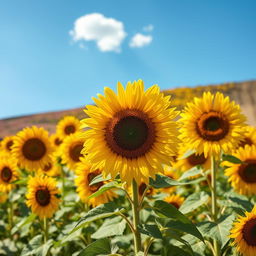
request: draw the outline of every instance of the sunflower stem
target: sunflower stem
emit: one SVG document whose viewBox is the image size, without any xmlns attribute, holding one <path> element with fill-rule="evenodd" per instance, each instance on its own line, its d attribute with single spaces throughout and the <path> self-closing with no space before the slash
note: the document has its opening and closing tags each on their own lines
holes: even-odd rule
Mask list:
<svg viewBox="0 0 256 256">
<path fill-rule="evenodd" d="M 218 218 L 218 214 L 217 199 L 217 193 L 216 189 L 217 185 L 217 178 L 216 180 L 217 169 L 216 162 L 214 156 L 212 156 L 211 159 L 211 183 L 212 191 L 211 189 L 212 201 L 212 218 L 214 222 L 217 222 Z M 214 240 L 214 248 L 215 256 L 220 256 L 220 247 L 217 241 L 218 240 Z"/>
<path fill-rule="evenodd" d="M 141 235 L 138 229 L 139 223 L 140 223 L 139 210 L 139 201 L 138 186 L 136 181 L 134 179 L 132 182 L 132 194 L 133 200 L 132 209 L 133 215 L 134 237 L 134 244 L 135 254 L 139 253 L 141 250 Z"/>
<path fill-rule="evenodd" d="M 48 221 L 46 217 L 43 218 L 43 222 L 44 236 L 44 242 L 45 244 L 48 240 Z"/>
<path fill-rule="evenodd" d="M 61 173 L 62 187 L 62 198 L 63 206 L 65 206 L 65 174 L 64 169 L 62 164 L 61 167 Z"/>
<path fill-rule="evenodd" d="M 10 237 L 11 239 L 11 231 L 13 227 L 13 203 L 10 199 L 9 201 L 9 225 Z"/>
</svg>

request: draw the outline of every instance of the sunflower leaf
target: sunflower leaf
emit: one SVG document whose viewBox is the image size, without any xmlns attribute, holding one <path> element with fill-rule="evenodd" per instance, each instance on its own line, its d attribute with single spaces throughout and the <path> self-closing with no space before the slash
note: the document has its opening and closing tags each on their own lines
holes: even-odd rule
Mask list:
<svg viewBox="0 0 256 256">
<path fill-rule="evenodd" d="M 175 207 L 172 205 L 164 201 L 158 200 L 154 203 L 153 209 L 156 214 L 160 216 L 160 217 L 164 216 L 173 220 L 166 220 L 167 222 L 164 226 L 169 228 L 173 228 L 173 229 L 188 233 L 198 238 L 202 241 L 204 241 L 204 239 L 202 235 L 194 224 L 183 214 Z"/>
<path fill-rule="evenodd" d="M 183 173 L 181 177 L 180 176 L 179 181 L 184 180 L 184 179 L 192 177 L 197 175 L 202 174 L 202 170 L 200 166 L 197 166 L 193 167 L 187 171 Z"/>
<path fill-rule="evenodd" d="M 106 181 L 111 179 L 111 175 L 109 175 L 106 177 L 104 179 L 102 174 L 100 174 L 98 175 L 92 179 L 92 180 L 89 185 L 90 186 L 96 184 L 100 182 Z"/>
<path fill-rule="evenodd" d="M 224 154 L 222 156 L 222 160 L 225 161 L 226 161 L 237 164 L 241 164 L 244 162 L 242 161 L 238 158 L 232 155 Z"/>
<path fill-rule="evenodd" d="M 192 155 L 197 151 L 195 150 L 190 149 L 186 151 L 178 160 L 181 160 L 187 158 Z"/>
<path fill-rule="evenodd" d="M 160 230 L 159 229 L 157 225 L 151 224 L 143 224 L 143 226 L 142 224 L 140 228 L 139 226 L 139 231 L 144 234 L 149 236 L 152 237 L 160 239 L 162 239 L 162 235 Z"/>
</svg>

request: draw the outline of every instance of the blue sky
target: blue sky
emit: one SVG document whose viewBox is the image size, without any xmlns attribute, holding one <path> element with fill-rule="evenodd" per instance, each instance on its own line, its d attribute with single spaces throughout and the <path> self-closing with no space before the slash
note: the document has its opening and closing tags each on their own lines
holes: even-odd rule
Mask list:
<svg viewBox="0 0 256 256">
<path fill-rule="evenodd" d="M 0 16 L 0 91 L 1 99 L 0 118 L 12 116 L 80 107 L 92 102 L 91 97 L 103 92 L 104 85 L 115 89 L 117 81 L 124 83 L 131 80 L 143 79 L 147 87 L 156 83 L 163 89 L 184 86 L 190 86 L 256 79 L 256 1 L 242 0 L 175 0 L 120 1 L 100 0 L 87 1 L 53 0 L 26 0 L 20 1 L 8 0 L 1 1 Z M 104 43 L 101 48 L 97 46 L 98 35 L 93 35 L 97 40 L 88 41 L 81 39 L 76 41 L 70 31 L 75 31 L 74 24 L 76 20 L 83 16 L 97 13 L 101 14 L 104 20 L 114 19 L 116 25 L 121 27 L 121 38 L 117 47 L 104 52 L 102 48 L 110 47 Z M 138 34 L 142 35 L 149 40 L 140 47 L 131 47 L 131 39 Z M 147 25 L 152 25 L 154 30 L 144 31 Z M 100 39 L 105 32 L 97 29 L 97 33 L 101 33 Z"/>
</svg>

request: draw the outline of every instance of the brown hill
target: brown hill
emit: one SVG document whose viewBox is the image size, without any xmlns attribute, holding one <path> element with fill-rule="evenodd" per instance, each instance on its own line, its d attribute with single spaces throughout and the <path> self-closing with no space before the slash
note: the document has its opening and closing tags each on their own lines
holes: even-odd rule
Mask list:
<svg viewBox="0 0 256 256">
<path fill-rule="evenodd" d="M 249 81 L 232 83 L 228 83 L 217 85 L 198 86 L 193 88 L 183 87 L 185 88 L 178 88 L 169 90 L 165 90 L 164 93 L 168 95 L 172 95 L 173 105 L 180 109 L 189 101 L 196 96 L 201 96 L 203 92 L 208 91 L 215 92 L 220 91 L 222 92 L 236 102 L 240 104 L 242 109 L 244 113 L 248 119 L 248 124 L 256 126 L 256 80 L 252 80 L 254 81 Z M 34 125 L 41 126 L 45 128 L 51 132 L 49 133 L 54 133 L 56 123 L 64 116 L 68 115 L 72 115 L 76 116 L 80 119 L 86 117 L 81 107 L 76 109 L 68 110 L 64 111 L 52 112 L 38 114 L 4 119 L 0 121 L 0 137 L 14 134 L 25 127 Z"/>
</svg>

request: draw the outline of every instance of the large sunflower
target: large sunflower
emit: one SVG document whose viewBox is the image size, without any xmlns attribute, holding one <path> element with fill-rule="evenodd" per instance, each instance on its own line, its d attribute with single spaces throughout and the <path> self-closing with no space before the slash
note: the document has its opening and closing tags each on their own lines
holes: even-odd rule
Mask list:
<svg viewBox="0 0 256 256">
<path fill-rule="evenodd" d="M 66 116 L 61 120 L 59 121 L 56 128 L 56 132 L 60 139 L 64 139 L 65 137 L 75 133 L 80 130 L 80 120 L 73 116 Z"/>
<path fill-rule="evenodd" d="M 32 171 L 35 171 L 39 169 L 44 167 L 51 159 L 51 154 L 53 151 L 53 146 L 49 138 L 48 133 L 44 128 L 39 128 L 35 126 L 30 127 L 32 128 L 25 128 L 18 133 L 14 140 L 14 143 L 12 147 L 12 151 L 14 158 L 16 158 L 20 166 Z"/>
<path fill-rule="evenodd" d="M 12 158 L 0 158 L 0 191 L 3 192 L 9 192 L 14 186 L 15 185 L 11 183 L 16 180 L 17 180 L 18 177 L 17 166 L 15 162 Z"/>
<path fill-rule="evenodd" d="M 224 166 L 228 167 L 225 171 L 225 175 L 228 176 L 232 186 L 237 191 L 242 194 L 251 195 L 255 195 L 256 193 L 256 146 L 251 146 L 245 145 L 245 147 L 244 148 L 240 147 L 234 154 L 234 156 L 240 159 L 243 163 L 239 164 L 237 164 L 229 162 L 223 162 Z"/>
<path fill-rule="evenodd" d="M 184 111 L 181 115 L 180 123 L 182 124 L 180 137 L 183 142 L 189 145 L 191 149 L 195 149 L 200 154 L 204 153 L 205 158 L 212 155 L 218 157 L 219 157 L 221 151 L 228 152 L 238 145 L 242 138 L 242 129 L 245 125 L 244 123 L 246 118 L 241 113 L 240 107 L 233 102 L 230 102 L 229 97 L 225 97 L 222 93 L 217 92 L 215 96 L 208 92 L 203 94 L 202 98 L 195 98 L 193 102 L 187 104 Z"/>
<path fill-rule="evenodd" d="M 176 123 L 172 120 L 178 115 L 174 108 L 170 108 L 170 97 L 163 94 L 158 86 L 154 85 L 144 92 L 144 88 L 143 81 L 140 80 L 133 83 L 128 83 L 126 89 L 119 82 L 117 88 L 117 95 L 109 88 L 104 88 L 105 96 L 98 95 L 99 99 L 93 98 L 97 106 L 88 105 L 85 112 L 89 117 L 82 120 L 82 127 L 91 128 L 84 132 L 86 138 L 83 153 L 88 154 L 88 158 L 91 162 L 94 169 L 102 168 L 104 176 L 110 173 L 113 179 L 119 173 L 122 181 L 130 185 L 134 178 L 138 184 L 142 181 L 148 185 L 149 177 L 155 177 L 156 172 L 163 172 L 162 164 L 169 164 L 171 156 L 175 155 L 178 140 L 177 137 L 178 133 Z"/>
<path fill-rule="evenodd" d="M 250 126 L 246 126 L 244 129 L 244 135 L 242 139 L 238 145 L 238 147 L 245 147 L 245 145 L 250 145 L 248 146 L 255 145 L 256 147 L 256 129 L 254 127 Z"/>
<path fill-rule="evenodd" d="M 14 142 L 14 138 L 16 137 L 13 136 L 8 136 L 4 138 L 1 142 L 1 148 L 4 154 L 5 153 L 10 154 L 11 152 L 12 147 Z"/>
<path fill-rule="evenodd" d="M 84 137 L 79 133 L 75 133 L 77 134 L 73 134 L 65 138 L 62 144 L 59 152 L 61 153 L 62 163 L 67 165 L 69 169 L 74 170 L 76 169 L 77 165 L 81 160 L 82 155 L 81 152 L 83 148 L 83 145 L 85 141 Z"/>
<path fill-rule="evenodd" d="M 230 238 L 234 239 L 232 246 L 236 246 L 236 250 L 241 254 L 244 256 L 255 256 L 256 254 L 256 208 L 255 206 L 251 212 L 247 212 L 246 211 L 245 216 L 240 216 L 234 224 L 233 228 L 230 231 Z"/>
<path fill-rule="evenodd" d="M 95 207 L 98 205 L 108 202 L 114 198 L 112 197 L 116 197 L 116 194 L 110 190 L 106 191 L 102 194 L 100 196 L 89 199 L 87 198 L 91 195 L 97 191 L 101 186 L 105 184 L 105 182 L 100 182 L 96 184 L 92 185 L 89 185 L 93 179 L 94 178 L 100 174 L 102 172 L 99 170 L 94 170 L 92 169 L 90 164 L 87 162 L 85 158 L 81 158 L 81 162 L 77 165 L 75 183 L 77 188 L 76 191 L 77 191 L 82 202 L 87 203 L 92 206 Z"/>
<path fill-rule="evenodd" d="M 26 195 L 27 199 L 27 203 L 28 207 L 31 207 L 33 213 L 37 214 L 40 218 L 42 218 L 46 217 L 51 218 L 53 214 L 57 211 L 60 200 L 58 197 L 59 197 L 60 192 L 58 188 L 57 187 L 56 182 L 53 178 L 45 176 L 37 176 L 35 177 L 30 177 L 29 181 L 28 182 L 28 191 Z"/>
</svg>

